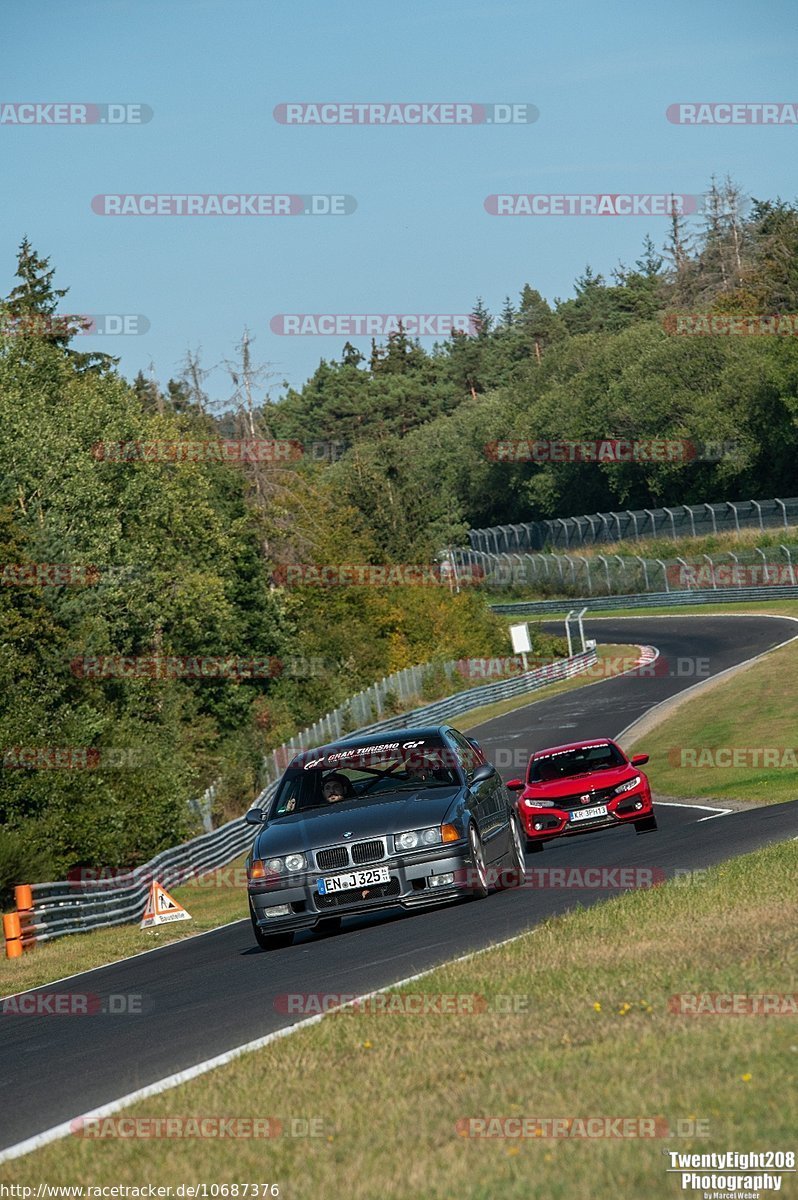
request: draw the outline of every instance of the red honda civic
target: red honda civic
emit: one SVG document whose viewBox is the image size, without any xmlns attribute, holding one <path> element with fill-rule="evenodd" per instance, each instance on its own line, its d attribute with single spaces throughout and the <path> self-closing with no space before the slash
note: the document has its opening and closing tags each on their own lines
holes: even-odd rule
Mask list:
<svg viewBox="0 0 798 1200">
<path fill-rule="evenodd" d="M 640 768 L 650 760 L 648 754 L 638 754 L 629 759 L 615 742 L 605 738 L 552 747 L 535 752 L 529 760 L 525 782 L 516 778 L 506 783 L 509 790 L 521 792 L 515 804 L 527 839 L 526 850 L 541 851 L 546 840 L 631 823 L 638 834 L 657 830 L 649 782 Z"/>
</svg>

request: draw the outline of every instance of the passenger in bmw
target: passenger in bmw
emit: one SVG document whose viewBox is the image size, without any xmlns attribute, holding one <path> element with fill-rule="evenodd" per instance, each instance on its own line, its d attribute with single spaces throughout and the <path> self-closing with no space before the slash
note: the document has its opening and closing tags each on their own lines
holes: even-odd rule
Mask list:
<svg viewBox="0 0 798 1200">
<path fill-rule="evenodd" d="M 418 784 L 433 782 L 449 784 L 456 783 L 456 779 L 441 761 L 440 754 L 432 752 L 422 756 L 411 754 L 405 760 L 405 768 L 408 779 Z"/>
</svg>

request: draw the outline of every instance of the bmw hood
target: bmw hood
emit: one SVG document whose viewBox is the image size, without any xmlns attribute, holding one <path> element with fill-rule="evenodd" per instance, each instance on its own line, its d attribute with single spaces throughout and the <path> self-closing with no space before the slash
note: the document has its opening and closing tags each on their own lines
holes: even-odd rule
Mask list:
<svg viewBox="0 0 798 1200">
<path fill-rule="evenodd" d="M 257 836 L 253 849 L 254 856 L 261 858 L 293 852 L 303 852 L 330 845 L 384 836 L 390 834 L 442 824 L 452 804 L 462 789 L 453 786 L 414 791 L 406 794 L 339 802 L 326 807 L 283 816 L 266 825 Z"/>
</svg>

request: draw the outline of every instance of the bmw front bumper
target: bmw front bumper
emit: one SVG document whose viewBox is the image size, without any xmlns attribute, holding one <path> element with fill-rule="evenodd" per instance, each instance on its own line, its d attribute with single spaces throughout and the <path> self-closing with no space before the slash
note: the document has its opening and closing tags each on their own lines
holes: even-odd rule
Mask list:
<svg viewBox="0 0 798 1200">
<path fill-rule="evenodd" d="M 270 882 L 259 880 L 248 882 L 248 892 L 253 918 L 265 933 L 311 929 L 329 918 L 350 915 L 388 907 L 421 908 L 461 899 L 466 894 L 466 884 L 472 867 L 467 842 L 449 844 L 436 852 L 428 851 L 420 856 L 395 856 L 367 866 L 388 868 L 390 878 L 388 883 L 326 895 L 318 893 L 318 879 L 335 872 L 315 870 Z M 435 886 L 430 881 L 439 876 L 452 876 L 451 881 Z M 270 911 L 288 906 L 290 912 L 270 915 Z"/>
</svg>

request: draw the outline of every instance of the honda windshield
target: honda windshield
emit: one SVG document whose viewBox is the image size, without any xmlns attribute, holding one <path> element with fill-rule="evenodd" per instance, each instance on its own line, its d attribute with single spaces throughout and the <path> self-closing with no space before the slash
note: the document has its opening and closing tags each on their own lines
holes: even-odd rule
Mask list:
<svg viewBox="0 0 798 1200">
<path fill-rule="evenodd" d="M 602 770 L 624 766 L 627 762 L 615 745 L 607 743 L 598 745 L 584 746 L 570 750 L 536 756 L 530 762 L 527 779 L 527 783 L 546 783 Z"/>
</svg>

